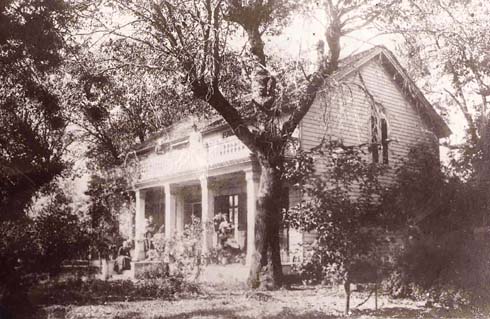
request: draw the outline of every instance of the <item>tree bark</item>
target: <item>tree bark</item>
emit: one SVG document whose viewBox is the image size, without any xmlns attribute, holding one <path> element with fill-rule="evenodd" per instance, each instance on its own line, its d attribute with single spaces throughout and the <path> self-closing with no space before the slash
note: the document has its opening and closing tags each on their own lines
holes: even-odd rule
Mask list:
<svg viewBox="0 0 490 319">
<path fill-rule="evenodd" d="M 281 209 L 280 196 L 283 189 L 280 172 L 276 165 L 272 165 L 270 159 L 263 155 L 259 154 L 258 158 L 261 170 L 258 194 L 257 193 L 255 228 L 255 251 L 252 260 L 249 277 L 249 286 L 253 288 L 268 289 L 266 290 L 275 289 L 281 286 L 283 274 L 280 256 L 279 233 L 281 225 Z"/>
</svg>

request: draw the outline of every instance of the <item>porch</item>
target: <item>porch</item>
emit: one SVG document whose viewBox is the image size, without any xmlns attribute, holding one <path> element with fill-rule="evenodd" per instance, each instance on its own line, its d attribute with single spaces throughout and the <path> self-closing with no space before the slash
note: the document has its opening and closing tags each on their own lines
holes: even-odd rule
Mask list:
<svg viewBox="0 0 490 319">
<path fill-rule="evenodd" d="M 136 211 L 134 221 L 134 247 L 133 262 L 139 262 L 148 258 L 147 254 L 150 237 L 159 234 L 167 239 L 171 238 L 175 235 L 183 232 L 186 226 L 192 223 L 193 218 L 199 218 L 203 232 L 202 241 L 202 250 L 204 254 L 208 253 L 223 246 L 218 235 L 221 221 L 225 220 L 229 227 L 228 237 L 243 256 L 245 265 L 250 262 L 253 252 L 253 247 L 256 193 L 258 189 L 258 175 L 250 165 L 239 170 L 221 173 L 217 172 L 210 172 L 204 176 L 169 182 L 136 189 Z"/>
<path fill-rule="evenodd" d="M 166 239 L 173 238 L 175 234 L 181 234 L 194 217 L 199 218 L 203 227 L 202 252 L 208 256 L 216 249 L 223 245 L 218 235 L 220 226 L 216 221 L 221 213 L 230 227 L 230 236 L 235 247 L 243 257 L 241 263 L 250 264 L 254 250 L 256 200 L 259 183 L 259 172 L 249 149 L 228 130 L 216 129 L 201 131 L 193 125 L 188 128 L 187 137 L 175 138 L 170 137 L 149 151 L 139 162 L 139 178 L 134 187 L 136 195 L 136 209 L 134 221 L 134 244 L 133 263 L 141 263 L 150 259 L 145 248 L 148 244 L 148 234 L 154 235 L 158 233 Z M 284 230 L 281 239 L 281 258 L 283 263 L 289 263 L 290 238 L 295 243 L 301 241 L 301 234 L 295 233 L 291 236 L 289 230 Z M 285 190 L 285 205 L 289 202 L 289 192 Z"/>
</svg>

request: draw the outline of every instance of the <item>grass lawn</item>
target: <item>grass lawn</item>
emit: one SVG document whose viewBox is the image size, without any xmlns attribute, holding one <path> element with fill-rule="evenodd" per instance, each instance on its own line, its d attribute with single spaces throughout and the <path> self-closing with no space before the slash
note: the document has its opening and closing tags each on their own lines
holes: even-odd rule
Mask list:
<svg viewBox="0 0 490 319">
<path fill-rule="evenodd" d="M 96 305 L 68 305 L 62 306 L 52 305 L 46 307 L 38 314 L 38 318 L 68 318 L 72 319 L 81 318 L 135 318 L 187 319 L 194 318 L 245 318 L 249 319 L 264 318 L 268 319 L 285 318 L 321 318 L 330 319 L 343 317 L 344 299 L 343 292 L 325 288 L 302 288 L 269 292 L 252 292 L 239 288 L 221 288 L 216 287 L 205 287 L 202 295 L 191 298 L 185 298 L 173 301 L 150 300 L 145 301 L 112 302 Z M 415 302 L 407 300 L 392 300 L 383 296 L 379 298 L 378 303 L 381 309 L 374 311 L 374 297 L 370 298 L 365 304 L 358 308 L 354 307 L 364 300 L 367 294 L 353 293 L 351 303 L 353 309 L 350 318 L 489 318 L 490 316 L 476 313 L 466 313 L 461 311 L 425 308 Z"/>
</svg>

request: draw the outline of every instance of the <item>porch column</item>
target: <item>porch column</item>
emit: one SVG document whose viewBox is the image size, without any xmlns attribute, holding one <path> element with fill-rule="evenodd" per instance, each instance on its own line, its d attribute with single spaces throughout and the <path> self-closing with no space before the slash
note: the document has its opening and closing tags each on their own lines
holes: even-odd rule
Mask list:
<svg viewBox="0 0 490 319">
<path fill-rule="evenodd" d="M 172 237 L 175 231 L 176 219 L 175 220 L 176 210 L 176 201 L 175 196 L 172 191 L 170 184 L 164 184 L 165 200 L 165 236 L 167 239 Z"/>
<path fill-rule="evenodd" d="M 178 233 L 183 233 L 184 229 L 184 200 L 183 196 L 179 193 L 175 193 L 175 201 L 176 205 L 175 209 L 176 215 L 175 217 L 176 221 L 176 229 Z"/>
<path fill-rule="evenodd" d="M 246 262 L 247 266 L 251 264 L 252 258 L 255 251 L 255 226 L 256 204 L 256 198 L 258 190 L 259 184 L 259 175 L 251 169 L 245 171 L 246 186 L 247 194 L 247 243 Z"/>
<path fill-rule="evenodd" d="M 214 195 L 212 190 L 208 186 L 208 181 L 207 176 L 200 176 L 201 196 L 201 209 L 203 232 L 203 252 L 207 253 L 212 246 L 212 235 L 210 222 L 212 222 L 213 215 L 214 209 Z"/>
<path fill-rule="evenodd" d="M 145 192 L 142 190 L 136 190 L 136 201 L 135 224 L 135 238 L 134 243 L 135 243 L 133 260 L 136 261 L 145 260 L 144 242 L 145 230 L 146 226 L 145 219 Z"/>
</svg>

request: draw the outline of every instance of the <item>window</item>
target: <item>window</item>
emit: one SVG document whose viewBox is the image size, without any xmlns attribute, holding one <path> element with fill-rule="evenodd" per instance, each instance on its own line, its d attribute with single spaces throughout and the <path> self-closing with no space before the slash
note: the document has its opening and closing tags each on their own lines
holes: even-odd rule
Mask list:
<svg viewBox="0 0 490 319">
<path fill-rule="evenodd" d="M 224 195 L 215 197 L 215 203 L 214 205 L 215 215 L 219 213 L 223 213 L 231 224 L 236 225 L 237 230 L 246 230 L 247 219 L 246 208 L 246 193 L 236 194 Z"/>
<path fill-rule="evenodd" d="M 370 150 L 372 154 L 373 163 L 378 163 L 379 161 L 378 137 L 378 122 L 376 117 L 375 116 L 371 116 L 371 141 Z"/>
<path fill-rule="evenodd" d="M 380 147 L 382 154 L 382 164 L 389 164 L 389 147 L 388 130 L 388 126 L 387 122 L 385 118 L 378 119 L 374 116 L 371 116 L 371 142 L 370 149 L 372 156 L 373 163 L 379 163 L 380 160 L 379 155 Z"/>
<path fill-rule="evenodd" d="M 381 142 L 382 148 L 383 164 L 387 164 L 389 163 L 388 144 L 389 143 L 388 136 L 387 123 L 385 119 L 381 119 Z"/>
<path fill-rule="evenodd" d="M 238 223 L 239 205 L 238 201 L 239 199 L 237 194 L 233 195 L 228 196 L 229 205 L 228 208 L 228 212 L 227 217 L 228 215 L 228 221 L 236 226 Z"/>
</svg>

